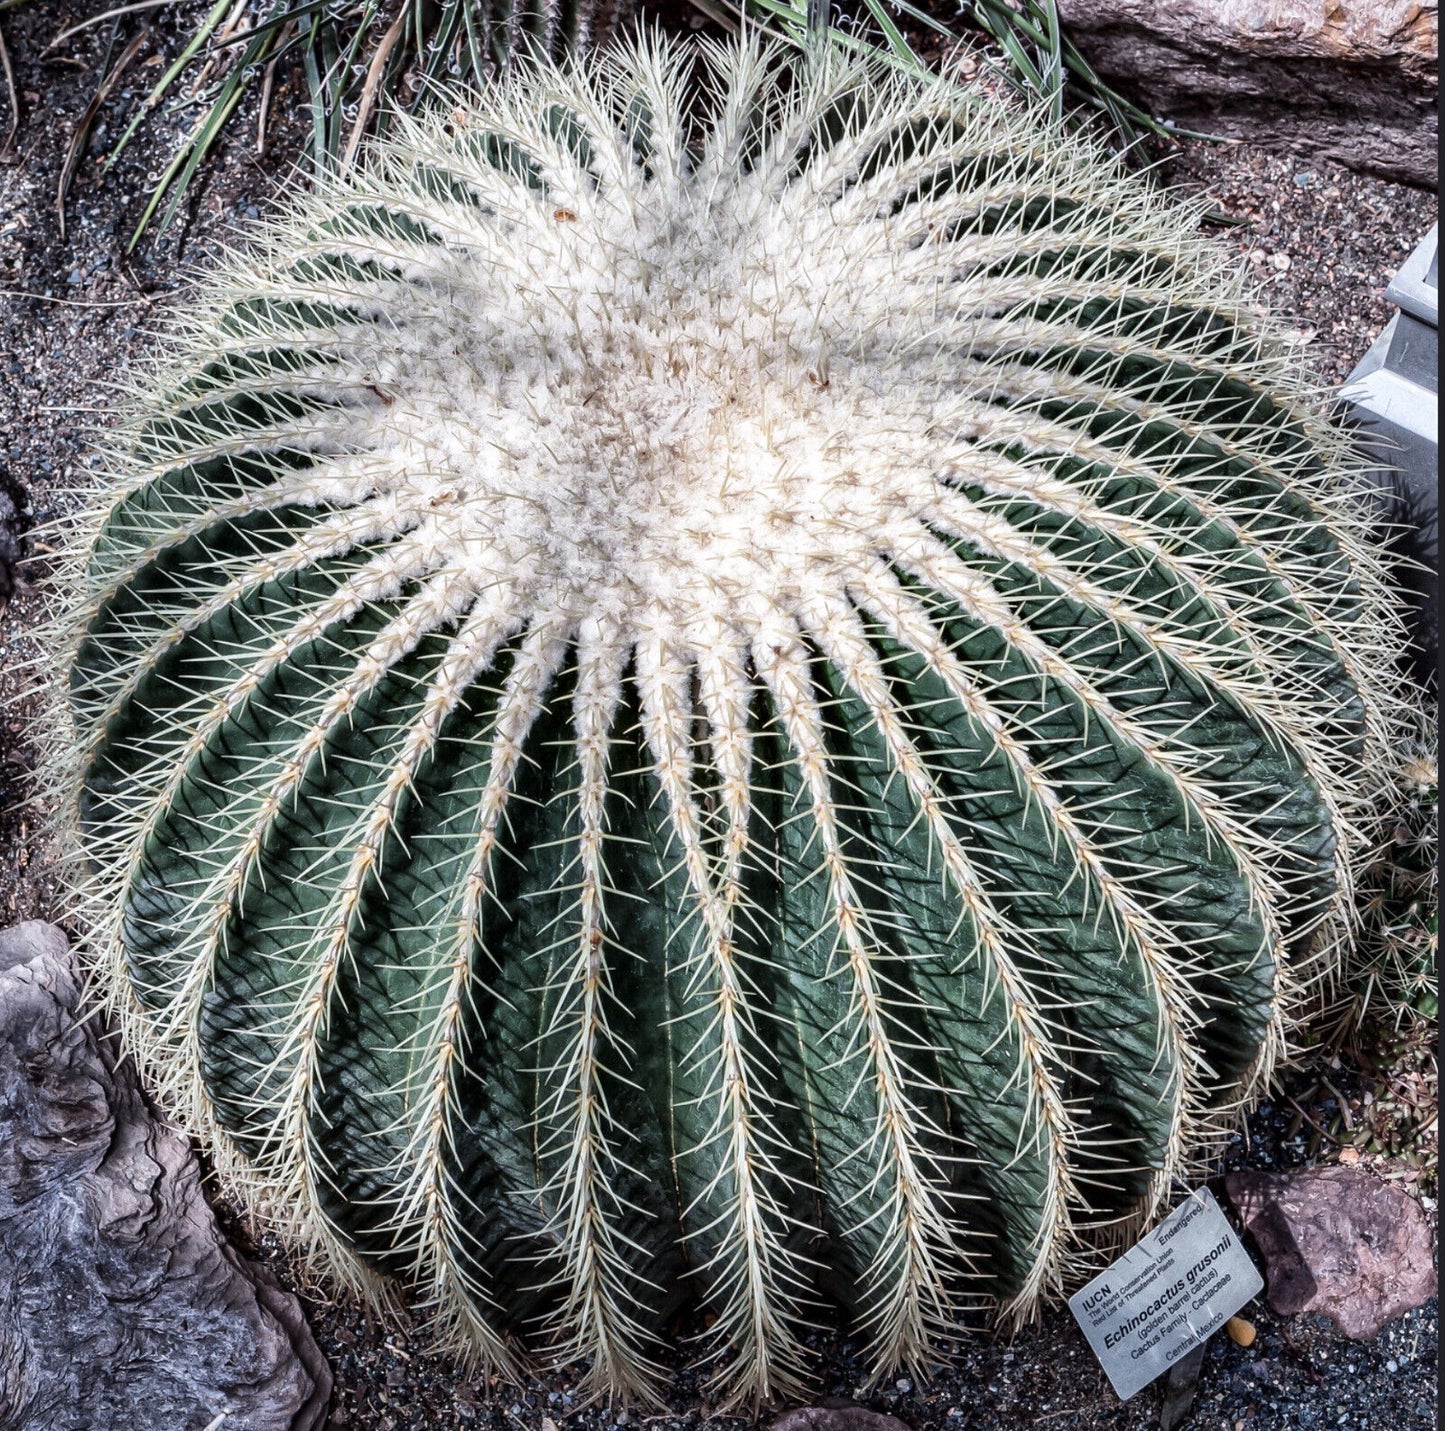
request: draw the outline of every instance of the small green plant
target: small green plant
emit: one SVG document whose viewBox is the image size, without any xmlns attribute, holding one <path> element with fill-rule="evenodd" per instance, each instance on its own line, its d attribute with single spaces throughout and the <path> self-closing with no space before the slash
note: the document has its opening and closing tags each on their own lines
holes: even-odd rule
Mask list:
<svg viewBox="0 0 1445 1431">
<path fill-rule="evenodd" d="M 883 58 L 910 71 L 929 73 L 931 68 L 920 55 L 917 41 L 926 38 L 951 50 L 967 39 L 997 62 L 998 72 L 1043 104 L 1055 124 L 1070 114 L 1090 114 L 1102 120 L 1104 132 L 1129 151 L 1150 138 L 1205 137 L 1164 123 L 1105 82 L 1071 41 L 1061 23 L 1056 0 L 959 0 L 956 17 L 947 23 L 909 0 L 862 0 L 844 7 L 825 0 L 718 0 L 739 19 L 754 18 L 798 43 L 825 29 L 832 42 Z M 839 22 L 824 25 L 826 16 Z"/>
<path fill-rule="evenodd" d="M 1403 1177 L 1425 1195 L 1438 1195 L 1438 1028 L 1434 1020 L 1407 1015 L 1395 1026 L 1371 1018 L 1352 1038 L 1354 1059 L 1364 1076 L 1360 1096 L 1347 1102 L 1340 1097 L 1341 1108 L 1328 1128 L 1328 1135 L 1338 1147 L 1340 1162 L 1378 1165 L 1392 1177 Z"/>
<path fill-rule="evenodd" d="M 409 1283 L 479 1359 L 513 1373 L 527 1353 L 585 1363 L 596 1392 L 652 1394 L 661 1332 L 685 1297 L 708 1309 L 719 1397 L 763 1399 L 803 1385 L 809 1320 L 841 1303 L 867 1337 L 872 1371 L 927 1366 L 969 1305 L 1022 1319 L 1158 1206 L 1268 1076 L 1311 980 L 1338 969 L 1383 754 L 1398 728 L 1392 666 L 1401 638 L 1346 483 L 1352 461 L 1232 267 L 1199 235 L 1195 218 L 1026 106 L 819 47 L 794 66 L 772 50 L 654 45 L 615 51 L 591 68 L 540 66 L 397 126 L 357 172 L 325 181 L 208 280 L 105 447 L 110 461 L 67 582 L 65 760 L 98 980 L 157 1096 L 210 1145 L 235 1194 L 367 1291 Z"/>
</svg>

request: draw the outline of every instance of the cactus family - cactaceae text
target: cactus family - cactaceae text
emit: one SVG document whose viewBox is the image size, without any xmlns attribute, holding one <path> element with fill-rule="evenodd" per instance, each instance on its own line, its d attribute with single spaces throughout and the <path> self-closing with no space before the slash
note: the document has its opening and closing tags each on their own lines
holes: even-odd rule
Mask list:
<svg viewBox="0 0 1445 1431">
<path fill-rule="evenodd" d="M 73 582 L 67 718 L 96 961 L 130 1047 L 168 1107 L 210 1143 L 233 1186 L 362 1286 L 410 1282 L 469 1347 L 503 1370 L 530 1354 L 586 1361 L 594 1388 L 643 1392 L 655 1383 L 658 1339 L 685 1296 L 705 1307 L 722 1393 L 760 1397 L 800 1385 L 807 1323 L 830 1301 L 850 1308 L 876 1370 L 924 1364 L 970 1303 L 1022 1316 L 1158 1203 L 1283 1046 L 1296 992 L 1345 931 L 1362 800 L 1393 719 L 1379 572 L 1341 487 L 1347 461 L 1269 325 L 1184 210 L 1007 100 L 818 53 L 791 66 L 761 50 L 641 46 L 582 70 L 542 67 L 398 127 L 360 172 L 299 201 L 205 283 L 120 427 Z"/>
</svg>

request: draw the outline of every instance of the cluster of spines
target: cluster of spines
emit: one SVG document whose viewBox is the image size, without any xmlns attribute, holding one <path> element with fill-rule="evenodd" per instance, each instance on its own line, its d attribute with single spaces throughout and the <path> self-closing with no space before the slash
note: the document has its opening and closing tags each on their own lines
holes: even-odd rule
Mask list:
<svg viewBox="0 0 1445 1431">
<path fill-rule="evenodd" d="M 1436 722 L 1430 712 L 1418 718 L 1416 730 L 1396 748 L 1390 767 L 1393 778 L 1392 798 L 1383 799 L 1379 842 L 1360 872 L 1358 898 L 1362 926 L 1330 992 L 1337 1038 L 1358 1038 L 1369 1022 L 1409 1033 L 1427 1026 L 1438 1014 L 1438 743 Z"/>
</svg>

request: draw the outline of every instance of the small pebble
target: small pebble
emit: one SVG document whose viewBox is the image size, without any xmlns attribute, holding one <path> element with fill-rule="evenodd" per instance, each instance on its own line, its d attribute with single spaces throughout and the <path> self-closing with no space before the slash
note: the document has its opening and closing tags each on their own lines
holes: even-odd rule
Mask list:
<svg viewBox="0 0 1445 1431">
<path fill-rule="evenodd" d="M 1236 1315 L 1229 1318 L 1226 1323 L 1226 1331 L 1230 1338 L 1238 1345 L 1246 1348 L 1252 1345 L 1257 1337 L 1256 1329 L 1252 1323 L 1242 1317 Z"/>
<path fill-rule="evenodd" d="M 1276 270 L 1280 272 L 1288 271 L 1291 266 L 1291 260 L 1289 255 L 1284 253 L 1277 253 L 1269 257 L 1269 264 Z"/>
<path fill-rule="evenodd" d="M 1314 170 L 1306 170 L 1296 173 L 1293 177 L 1293 182 L 1297 187 L 1304 188 L 1312 187 L 1316 183 L 1317 176 Z"/>
</svg>

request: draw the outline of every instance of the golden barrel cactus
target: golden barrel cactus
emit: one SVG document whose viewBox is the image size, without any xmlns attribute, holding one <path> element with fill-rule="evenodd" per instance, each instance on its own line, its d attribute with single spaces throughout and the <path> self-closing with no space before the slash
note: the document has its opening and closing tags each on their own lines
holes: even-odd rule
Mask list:
<svg viewBox="0 0 1445 1431">
<path fill-rule="evenodd" d="M 926 1364 L 970 1305 L 1020 1318 L 1155 1209 L 1285 1047 L 1300 988 L 1337 959 L 1374 769 L 1393 728 L 1395 631 L 1347 484 L 1351 462 L 1272 327 L 1189 213 L 1037 114 L 963 84 L 904 76 L 823 48 L 792 64 L 765 48 L 646 43 L 581 66 L 538 65 L 396 128 L 355 175 L 324 181 L 207 278 L 108 441 L 104 488 L 68 579 L 70 773 L 98 975 L 131 1049 L 169 1109 L 209 1143 L 233 1189 L 362 1288 L 409 1283 L 465 1346 L 507 1372 L 531 1354 L 585 1363 L 593 1390 L 648 1394 L 664 1325 L 687 1297 L 706 1308 L 719 1396 L 756 1399 L 799 1389 L 819 1306 L 848 1308 L 877 1373 Z"/>
</svg>

